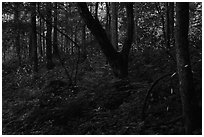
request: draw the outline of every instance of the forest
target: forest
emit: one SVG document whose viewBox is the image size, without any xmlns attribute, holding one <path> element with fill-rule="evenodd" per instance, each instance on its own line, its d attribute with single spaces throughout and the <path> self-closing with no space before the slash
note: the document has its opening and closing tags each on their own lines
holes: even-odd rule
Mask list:
<svg viewBox="0 0 204 137">
<path fill-rule="evenodd" d="M 2 135 L 9 135 L 185 135 L 202 135 L 202 2 L 196 2 L 2 2 Z"/>
</svg>

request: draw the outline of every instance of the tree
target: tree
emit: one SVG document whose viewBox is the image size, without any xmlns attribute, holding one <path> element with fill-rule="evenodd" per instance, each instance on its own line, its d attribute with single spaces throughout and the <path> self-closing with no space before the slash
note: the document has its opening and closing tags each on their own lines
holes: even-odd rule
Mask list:
<svg viewBox="0 0 204 137">
<path fill-rule="evenodd" d="M 138 12 L 137 14 L 138 10 L 137 12 L 138 4 L 139 3 L 135 2 L 134 6 L 135 8 L 134 9 L 134 13 L 135 21 L 134 19 L 135 24 L 134 35 L 134 39 L 136 46 L 137 44 L 137 37 L 138 39 L 137 33 L 138 29 L 137 31 L 138 25 L 137 27 L 138 18 L 138 14 L 137 16 Z"/>
<path fill-rule="evenodd" d="M 43 21 L 42 23 L 42 18 L 39 18 L 39 52 L 42 59 L 43 57 L 43 46 L 42 35 L 43 37 L 42 33 L 42 27 Z M 38 8 L 40 8 L 40 3 L 37 4 Z M 43 39 L 44 39 L 45 38 L 43 38 Z"/>
<path fill-rule="evenodd" d="M 165 34 L 165 40 L 166 48 L 170 49 L 170 26 L 169 19 L 170 21 L 169 12 L 169 2 L 167 2 L 165 3 L 166 9 L 166 14 L 165 27 L 165 32 L 166 36 Z"/>
<path fill-rule="evenodd" d="M 19 65 L 21 65 L 21 61 L 20 46 L 20 27 L 19 29 L 20 25 L 19 27 L 20 22 L 19 17 L 20 13 L 19 9 L 20 3 L 18 2 L 17 1 L 14 5 L 15 8 L 14 19 L 15 24 L 16 22 L 15 29 L 16 34 L 15 39 L 15 44 L 17 52 L 18 59 L 19 63 Z"/>
<path fill-rule="evenodd" d="M 170 35 L 170 44 L 171 44 L 175 45 L 174 40 L 174 2 L 169 2 L 169 26 L 170 28 L 169 29 L 170 33 L 169 31 Z"/>
<path fill-rule="evenodd" d="M 51 69 L 55 66 L 54 65 L 52 61 L 52 5 L 49 1 L 47 4 L 46 2 L 46 9 L 47 15 L 46 19 L 47 21 L 46 25 L 47 25 L 46 41 L 46 49 L 47 65 L 47 69 Z"/>
<path fill-rule="evenodd" d="M 188 39 L 189 21 L 189 3 L 176 3 L 176 31 L 175 35 L 176 41 L 176 45 L 177 65 L 177 69 L 179 77 L 179 81 L 180 91 L 183 109 L 184 122 L 185 128 L 185 133 L 188 134 L 192 134 L 194 127 L 196 117 L 195 110 L 196 106 L 194 98 L 195 97 L 193 79 L 193 75 L 192 73 L 188 47 L 189 45 Z"/>
<path fill-rule="evenodd" d="M 166 13 L 165 28 L 165 36 L 166 34 L 165 39 L 166 46 L 169 50 L 170 49 L 170 45 L 173 41 L 174 36 L 173 31 L 174 33 L 174 3 L 172 2 L 166 2 L 165 5 L 166 9 Z"/>
<path fill-rule="evenodd" d="M 59 53 L 57 52 L 59 52 L 57 47 L 58 43 L 57 40 L 58 42 L 57 28 L 56 30 L 57 26 L 57 2 L 55 2 L 54 5 L 54 30 L 53 34 L 54 32 L 53 37 L 53 55 L 57 56 Z"/>
<path fill-rule="evenodd" d="M 95 5 L 95 19 L 99 18 L 98 17 L 98 8 L 99 2 L 96 2 Z"/>
<path fill-rule="evenodd" d="M 110 36 L 110 22 L 111 18 L 110 13 L 109 3 L 107 1 L 106 3 L 106 22 L 105 29 L 108 36 L 110 39 L 111 34 Z"/>
<path fill-rule="evenodd" d="M 36 4 L 34 1 L 32 4 L 31 2 L 32 9 L 31 18 L 32 34 L 32 56 L 33 66 L 34 72 L 37 72 L 38 70 L 38 62 L 37 47 L 37 38 L 36 23 Z"/>
<path fill-rule="evenodd" d="M 117 7 L 118 9 L 117 4 L 116 2 L 111 2 L 111 41 L 113 46 L 116 51 L 118 50 L 118 18 L 117 13 L 118 15 Z"/>
<path fill-rule="evenodd" d="M 133 38 L 134 19 L 133 18 L 133 3 L 128 3 L 126 4 L 127 16 L 127 36 L 125 39 L 122 50 L 121 52 L 117 52 L 114 48 L 109 39 L 105 31 L 99 21 L 99 20 L 93 18 L 93 17 L 89 11 L 86 3 L 77 3 L 80 10 L 80 14 L 84 20 L 87 26 L 90 30 L 97 40 L 110 65 L 116 77 L 118 77 L 123 78 L 128 76 L 128 60 L 129 50 L 130 50 Z"/>
</svg>

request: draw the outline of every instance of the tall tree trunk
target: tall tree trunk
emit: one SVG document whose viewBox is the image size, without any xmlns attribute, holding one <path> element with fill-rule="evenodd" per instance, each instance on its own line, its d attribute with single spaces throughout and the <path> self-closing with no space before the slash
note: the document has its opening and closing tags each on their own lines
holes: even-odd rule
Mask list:
<svg viewBox="0 0 204 137">
<path fill-rule="evenodd" d="M 98 19 L 98 6 L 99 2 L 96 2 L 95 7 L 95 19 Z"/>
<path fill-rule="evenodd" d="M 174 40 L 175 42 L 174 37 L 174 2 L 169 2 L 169 24 L 170 30 L 169 28 L 170 32 L 170 42 L 174 47 L 175 43 Z"/>
<path fill-rule="evenodd" d="M 71 5 L 69 5 L 68 12 L 70 13 L 65 15 L 66 19 L 66 23 L 65 28 L 67 34 L 70 34 L 71 32 L 71 36 L 73 32 L 71 27 L 69 25 L 70 20 L 69 19 L 69 14 L 71 14 L 71 7 L 70 9 Z M 68 50 L 67 50 L 70 55 L 71 52 L 72 42 L 71 44 L 70 40 L 65 37 L 65 48 L 66 46 Z M 72 39 L 72 36 L 71 37 Z"/>
<path fill-rule="evenodd" d="M 37 72 L 38 70 L 38 63 L 37 48 L 37 38 L 36 23 L 36 4 L 37 3 L 33 2 L 31 4 L 32 7 L 31 18 L 32 34 L 32 54 L 33 68 L 34 72 Z"/>
<path fill-rule="evenodd" d="M 191 66 L 188 47 L 189 45 L 188 39 L 189 19 L 189 3 L 185 3 L 181 2 L 183 3 L 176 3 L 176 31 L 175 35 L 176 40 L 176 44 L 177 64 L 177 68 L 179 77 L 179 81 L 180 91 L 183 108 L 183 112 L 185 129 L 185 133 L 188 134 L 192 134 L 195 125 L 194 125 L 196 117 L 196 113 L 195 108 L 196 108 L 195 99 L 194 87 L 192 69 L 191 71 Z"/>
<path fill-rule="evenodd" d="M 105 29 L 109 39 L 111 36 L 110 30 L 110 26 L 111 22 L 110 24 L 111 19 L 110 12 L 109 4 L 110 3 L 106 2 L 106 25 Z"/>
<path fill-rule="evenodd" d="M 32 60 L 32 43 L 33 45 L 32 38 L 32 31 L 29 35 L 29 59 Z"/>
<path fill-rule="evenodd" d="M 15 5 L 15 7 L 14 20 L 16 24 L 15 28 L 16 32 L 15 30 L 16 34 L 15 41 L 15 46 L 17 51 L 17 55 L 19 63 L 19 65 L 21 65 L 21 61 L 20 46 L 20 33 L 19 26 L 20 28 L 19 23 L 20 23 L 19 19 L 19 15 L 20 11 L 19 13 L 19 7 L 20 3 L 18 2 L 16 2 Z"/>
<path fill-rule="evenodd" d="M 133 3 L 129 3 L 126 5 L 127 15 L 127 35 L 124 42 L 122 50 L 122 56 L 123 60 L 121 65 L 122 67 L 123 76 L 121 77 L 124 77 L 128 75 L 128 65 L 129 51 L 130 51 L 133 40 L 134 27 L 134 23 L 133 8 Z"/>
<path fill-rule="evenodd" d="M 134 40 L 136 47 L 137 45 L 137 37 L 138 39 L 137 34 L 138 29 L 137 31 L 138 27 L 137 25 L 138 19 L 138 15 L 137 11 L 138 13 L 137 7 L 138 9 L 138 4 L 139 3 L 135 2 L 134 6 L 135 10 L 134 8 L 134 13 L 135 21 L 134 19 L 135 24 L 134 35 Z"/>
<path fill-rule="evenodd" d="M 110 41 L 111 39 L 111 35 L 110 28 L 111 24 L 110 26 L 111 22 L 110 24 L 111 20 L 110 9 L 110 3 L 108 2 L 106 2 L 106 23 L 105 30 L 107 35 L 109 39 Z M 106 58 L 106 64 L 108 64 L 108 60 Z"/>
<path fill-rule="evenodd" d="M 57 30 L 56 31 L 57 25 L 57 2 L 55 2 L 54 5 L 54 30 L 53 34 L 54 32 L 53 37 L 53 54 L 56 58 L 59 53 L 57 52 L 59 52 L 58 49 L 58 43 Z"/>
<path fill-rule="evenodd" d="M 46 49 L 47 65 L 47 69 L 51 69 L 55 66 L 54 65 L 52 61 L 52 25 L 51 27 L 52 21 L 52 4 L 49 2 L 47 3 L 46 4 L 47 18 L 45 19 L 49 22 L 45 24 L 47 25 L 46 41 Z"/>
<path fill-rule="evenodd" d="M 43 61 L 46 56 L 46 37 L 45 30 L 46 26 L 45 21 L 42 21 L 43 30 L 42 31 L 44 37 L 43 40 L 43 46 L 42 44 L 43 52 Z"/>
<path fill-rule="evenodd" d="M 111 42 L 113 46 L 116 51 L 118 50 L 118 14 L 117 7 L 118 9 L 117 5 L 117 2 L 111 2 Z"/>
<path fill-rule="evenodd" d="M 43 47 L 41 34 L 43 37 L 42 32 L 42 20 L 43 19 L 39 18 L 39 52 L 42 59 L 43 55 Z M 38 5 L 39 6 L 40 6 L 39 2 Z M 39 9 L 41 8 L 39 7 L 38 7 Z"/>
<path fill-rule="evenodd" d="M 166 48 L 169 49 L 170 49 L 170 24 L 169 19 L 170 21 L 169 14 L 169 10 L 170 6 L 169 8 L 169 2 L 166 2 L 165 5 L 166 10 L 165 8 L 166 11 L 165 12 L 166 17 L 165 24 L 165 30 L 166 34 L 165 32 L 166 36 L 165 34 L 165 40 Z"/>
<path fill-rule="evenodd" d="M 134 22 L 133 15 L 133 3 L 128 3 L 126 4 L 128 25 L 127 28 L 127 36 L 124 43 L 123 48 L 121 52 L 117 52 L 112 45 L 107 35 L 105 30 L 102 27 L 102 26 L 98 20 L 95 20 L 89 11 L 86 3 L 77 3 L 79 8 L 80 8 L 80 13 L 85 22 L 90 30 L 97 40 L 110 65 L 116 77 L 118 77 L 122 78 L 127 77 L 128 73 L 128 57 L 130 48 L 132 43 L 133 35 Z"/>
</svg>

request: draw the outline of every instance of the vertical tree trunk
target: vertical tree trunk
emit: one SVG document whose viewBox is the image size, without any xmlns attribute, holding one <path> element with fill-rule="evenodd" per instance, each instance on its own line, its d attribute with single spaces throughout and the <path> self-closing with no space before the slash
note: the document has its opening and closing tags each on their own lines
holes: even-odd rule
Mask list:
<svg viewBox="0 0 204 137">
<path fill-rule="evenodd" d="M 15 46 L 17 51 L 17 55 L 19 63 L 19 65 L 21 65 L 21 61 L 20 46 L 20 36 L 19 23 L 20 23 L 19 18 L 19 7 L 20 3 L 18 2 L 16 2 L 15 5 L 15 7 L 14 20 L 16 24 L 15 28 L 16 32 L 15 30 L 16 34 L 15 41 Z"/>
<path fill-rule="evenodd" d="M 98 6 L 99 2 L 96 2 L 95 7 L 95 19 L 98 19 Z"/>
<path fill-rule="evenodd" d="M 42 37 L 41 38 L 42 32 L 42 20 L 43 19 L 39 18 L 39 52 L 41 57 L 43 57 L 43 50 Z M 40 6 L 39 3 L 38 6 Z"/>
<path fill-rule="evenodd" d="M 133 3 L 127 3 L 126 7 L 127 13 L 126 11 L 127 17 L 127 35 L 124 42 L 122 50 L 122 60 L 123 60 L 121 65 L 122 67 L 122 77 L 124 77 L 128 76 L 128 65 L 129 51 L 130 51 L 133 39 L 134 27 L 134 23 L 133 8 Z"/>
<path fill-rule="evenodd" d="M 45 31 L 46 25 L 44 20 L 42 23 L 43 28 L 42 32 L 44 37 L 43 40 L 43 46 L 42 44 L 43 52 L 43 61 L 46 56 L 46 36 Z"/>
<path fill-rule="evenodd" d="M 166 18 L 165 23 L 165 33 L 166 31 L 165 35 L 166 33 L 165 40 L 166 48 L 169 49 L 170 49 L 170 24 L 169 19 L 170 21 L 169 14 L 169 10 L 170 6 L 169 8 L 169 2 L 166 2 L 165 5 L 165 9 L 166 7 L 165 11 L 166 9 L 165 14 Z"/>
<path fill-rule="evenodd" d="M 54 30 L 53 34 L 54 32 L 53 36 L 54 34 L 53 39 L 53 54 L 56 58 L 58 54 L 59 54 L 58 51 L 58 43 L 57 30 L 56 31 L 57 25 L 57 2 L 55 2 L 54 5 Z"/>
<path fill-rule="evenodd" d="M 193 76 L 191 68 L 188 45 L 189 46 L 188 38 L 189 20 L 189 3 L 185 3 L 181 2 L 183 3 L 176 3 L 176 31 L 175 35 L 176 41 L 176 46 L 177 64 L 177 68 L 179 77 L 179 81 L 180 91 L 183 108 L 183 112 L 185 129 L 185 133 L 188 134 L 192 134 L 193 130 L 193 123 L 195 118 L 194 111 L 194 103 L 193 99 L 195 95 L 194 91 Z"/>
<path fill-rule="evenodd" d="M 110 24 L 111 19 L 110 12 L 109 4 L 110 3 L 106 2 L 106 27 L 105 27 L 107 35 L 108 35 L 108 38 L 112 37 L 111 36 L 110 30 L 110 26 L 111 22 Z"/>
<path fill-rule="evenodd" d="M 32 30 L 31 33 L 29 35 L 29 59 L 32 60 L 32 42 L 33 44 L 32 39 Z"/>
<path fill-rule="evenodd" d="M 110 41 L 111 39 L 111 35 L 110 28 L 111 24 L 110 26 L 111 22 L 110 24 L 111 20 L 110 10 L 110 6 L 109 2 L 106 2 L 106 23 L 105 30 L 107 35 L 109 39 Z M 106 64 L 108 64 L 108 60 L 106 58 Z"/>
<path fill-rule="evenodd" d="M 71 32 L 71 36 L 73 32 L 71 27 L 69 25 L 70 20 L 69 19 L 69 14 L 71 14 L 71 7 L 70 9 L 71 5 L 69 5 L 68 12 L 70 13 L 65 15 L 66 19 L 66 24 L 65 29 L 67 34 L 70 34 Z M 70 55 L 71 51 L 72 43 L 70 43 L 70 42 L 65 36 L 65 46 L 68 48 L 65 48 L 69 50 L 67 50 Z"/>
<path fill-rule="evenodd" d="M 36 23 L 36 3 L 34 2 L 32 3 L 31 4 L 32 7 L 31 18 L 32 34 L 32 54 L 33 68 L 34 72 L 37 72 L 38 70 L 38 63 L 37 48 L 37 38 Z"/>
<path fill-rule="evenodd" d="M 118 18 L 117 3 L 115 2 L 111 2 L 111 42 L 113 46 L 116 51 L 118 50 Z"/>
<path fill-rule="evenodd" d="M 174 2 L 169 2 L 169 20 L 170 34 L 170 43 L 173 45 L 175 45 L 174 40 L 175 42 L 174 37 Z"/>
<path fill-rule="evenodd" d="M 137 24 L 138 20 L 138 16 L 136 15 L 138 15 L 137 11 L 138 13 L 137 7 L 138 9 L 138 4 L 139 3 L 135 2 L 134 7 L 135 7 L 134 12 L 135 21 L 134 19 L 135 24 L 134 35 L 135 46 L 136 45 L 137 47 L 137 37 L 138 39 L 137 34 L 137 28 L 138 28 Z"/>
<path fill-rule="evenodd" d="M 51 69 L 55 66 L 54 65 L 52 61 L 52 25 L 51 27 L 52 21 L 52 4 L 49 2 L 47 3 L 46 4 L 47 17 L 46 19 L 48 23 L 46 24 L 47 26 L 46 41 L 46 49 L 47 65 L 47 69 Z"/>
</svg>

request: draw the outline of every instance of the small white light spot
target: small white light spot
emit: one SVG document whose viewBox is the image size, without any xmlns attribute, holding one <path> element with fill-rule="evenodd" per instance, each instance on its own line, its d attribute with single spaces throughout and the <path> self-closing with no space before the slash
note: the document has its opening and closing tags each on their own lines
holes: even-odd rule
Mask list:
<svg viewBox="0 0 204 137">
<path fill-rule="evenodd" d="M 171 88 L 171 94 L 173 94 L 173 88 Z"/>
<path fill-rule="evenodd" d="M 176 72 L 172 74 L 171 77 L 173 77 L 176 73 Z"/>
</svg>

